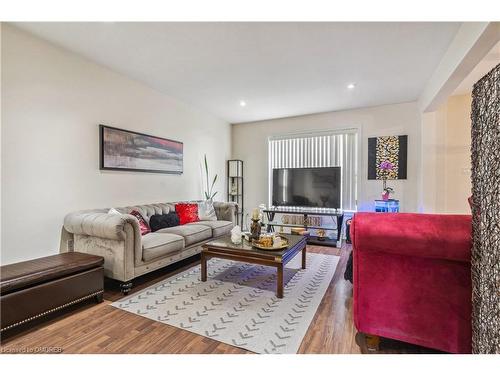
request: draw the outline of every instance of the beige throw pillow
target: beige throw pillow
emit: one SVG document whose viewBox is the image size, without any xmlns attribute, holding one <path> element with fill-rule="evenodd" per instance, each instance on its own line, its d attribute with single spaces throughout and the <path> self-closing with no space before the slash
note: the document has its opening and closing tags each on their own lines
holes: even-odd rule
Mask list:
<svg viewBox="0 0 500 375">
<path fill-rule="evenodd" d="M 215 221 L 218 219 L 217 218 L 213 203 L 211 200 L 208 200 L 204 201 L 198 202 L 198 216 L 200 221 Z"/>
<path fill-rule="evenodd" d="M 113 208 L 111 208 L 108 212 L 108 214 L 117 215 L 122 215 L 117 209 Z"/>
</svg>

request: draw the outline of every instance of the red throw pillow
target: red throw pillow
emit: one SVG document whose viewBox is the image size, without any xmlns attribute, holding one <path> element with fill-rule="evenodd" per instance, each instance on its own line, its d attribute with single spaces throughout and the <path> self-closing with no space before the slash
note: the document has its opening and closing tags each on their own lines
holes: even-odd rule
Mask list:
<svg viewBox="0 0 500 375">
<path fill-rule="evenodd" d="M 175 210 L 177 213 L 179 217 L 180 222 L 180 226 L 191 222 L 195 222 L 199 221 L 198 212 L 198 205 L 195 203 L 179 203 L 175 205 Z"/>
<path fill-rule="evenodd" d="M 135 210 L 134 210 L 130 212 L 130 215 L 132 215 L 136 217 L 139 223 L 139 224 L 141 235 L 143 235 L 147 234 L 151 232 L 151 230 L 149 226 L 139 211 Z"/>
</svg>

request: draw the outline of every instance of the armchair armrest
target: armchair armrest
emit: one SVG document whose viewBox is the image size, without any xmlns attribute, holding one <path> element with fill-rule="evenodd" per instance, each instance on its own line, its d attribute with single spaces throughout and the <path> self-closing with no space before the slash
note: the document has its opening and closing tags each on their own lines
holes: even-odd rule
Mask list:
<svg viewBox="0 0 500 375">
<path fill-rule="evenodd" d="M 471 256 L 471 215 L 424 214 L 402 213 L 356 213 L 351 224 L 351 236 L 353 243 L 353 248 L 359 253 L 369 251 L 390 253 L 408 256 L 414 256 L 466 262 L 470 262 Z"/>
<path fill-rule="evenodd" d="M 125 231 L 125 226 L 128 224 L 132 225 L 135 233 L 140 233 L 138 222 L 134 216 L 130 215 L 114 215 L 105 213 L 87 212 L 75 212 L 67 215 L 64 219 L 64 229 L 68 232 L 74 234 L 80 234 L 115 240 L 125 240 L 126 236 Z"/>
<path fill-rule="evenodd" d="M 236 223 L 237 203 L 233 202 L 214 202 L 214 207 L 216 214 L 218 220 L 223 220 L 230 221 L 234 223 Z"/>
</svg>

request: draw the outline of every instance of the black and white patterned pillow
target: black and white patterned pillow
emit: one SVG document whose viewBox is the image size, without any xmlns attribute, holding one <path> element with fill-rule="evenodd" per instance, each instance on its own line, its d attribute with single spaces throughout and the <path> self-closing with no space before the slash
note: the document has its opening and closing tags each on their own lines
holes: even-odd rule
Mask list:
<svg viewBox="0 0 500 375">
<path fill-rule="evenodd" d="M 214 208 L 213 201 L 211 200 L 205 200 L 207 201 L 202 201 L 198 202 L 198 216 L 200 221 L 216 221 L 217 219 L 216 213 Z"/>
</svg>

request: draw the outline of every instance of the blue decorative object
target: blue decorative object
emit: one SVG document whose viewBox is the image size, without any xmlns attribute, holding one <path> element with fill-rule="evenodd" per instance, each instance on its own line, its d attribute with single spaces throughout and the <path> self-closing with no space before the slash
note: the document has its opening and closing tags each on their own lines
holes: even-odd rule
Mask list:
<svg viewBox="0 0 500 375">
<path fill-rule="evenodd" d="M 399 200 L 391 199 L 387 200 L 375 200 L 375 212 L 387 212 L 392 213 L 399 212 Z"/>
</svg>

